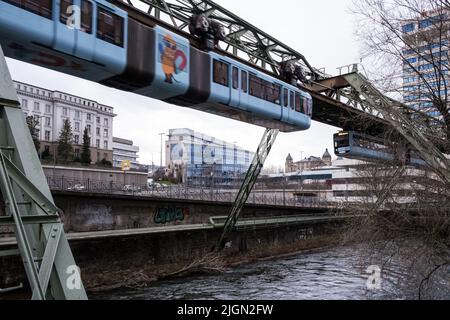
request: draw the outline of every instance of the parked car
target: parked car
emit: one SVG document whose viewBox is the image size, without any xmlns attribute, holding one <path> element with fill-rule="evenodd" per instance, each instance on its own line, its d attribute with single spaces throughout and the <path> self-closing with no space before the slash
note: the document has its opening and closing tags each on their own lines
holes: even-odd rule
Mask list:
<svg viewBox="0 0 450 320">
<path fill-rule="evenodd" d="M 72 191 L 84 191 L 86 189 L 84 185 L 80 184 L 76 184 L 72 186 L 67 188 L 67 190 Z"/>
<path fill-rule="evenodd" d="M 139 193 L 141 192 L 141 188 L 137 186 L 130 185 L 126 185 L 121 189 L 125 192 L 132 192 Z"/>
</svg>

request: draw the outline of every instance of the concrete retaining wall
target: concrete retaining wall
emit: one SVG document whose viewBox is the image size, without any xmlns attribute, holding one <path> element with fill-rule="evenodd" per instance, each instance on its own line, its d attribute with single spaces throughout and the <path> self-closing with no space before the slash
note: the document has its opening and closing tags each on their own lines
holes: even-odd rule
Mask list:
<svg viewBox="0 0 450 320">
<path fill-rule="evenodd" d="M 158 227 L 188 224 L 209 224 L 210 216 L 228 216 L 231 204 L 225 203 L 194 201 L 158 199 L 117 195 L 107 195 L 61 192 L 54 192 L 55 203 L 63 210 L 62 218 L 67 232 L 78 232 Z M 328 209 L 306 209 L 291 207 L 280 207 L 260 205 L 246 205 L 243 210 L 240 218 L 251 218 L 326 213 Z"/>
<path fill-rule="evenodd" d="M 71 240 L 70 244 L 76 261 L 82 271 L 83 282 L 88 290 L 103 288 L 112 288 L 139 282 L 144 274 L 147 279 L 153 279 L 162 274 L 167 274 L 177 270 L 209 252 L 220 236 L 221 230 L 201 230 L 131 236 L 126 236 L 118 238 L 101 238 L 93 240 Z M 228 246 L 224 253 L 223 259 L 229 263 L 243 262 L 258 258 L 328 245 L 335 242 L 339 234 L 340 223 L 323 223 L 322 224 L 289 226 L 268 229 L 244 230 L 235 232 L 231 238 Z M 27 283 L 19 256 L 0 258 L 0 287 L 14 286 L 21 282 Z"/>
</svg>

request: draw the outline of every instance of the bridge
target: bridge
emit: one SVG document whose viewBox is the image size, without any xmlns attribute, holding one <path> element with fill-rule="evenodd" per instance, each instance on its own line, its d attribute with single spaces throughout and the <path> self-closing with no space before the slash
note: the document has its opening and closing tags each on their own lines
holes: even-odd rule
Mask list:
<svg viewBox="0 0 450 320">
<path fill-rule="evenodd" d="M 197 67 L 204 68 L 205 50 L 212 56 L 218 55 L 236 64 L 247 77 L 245 69 L 259 74 L 259 82 L 269 78 L 284 83 L 277 93 L 281 97 L 281 88 L 285 89 L 284 104 L 288 106 L 288 97 L 291 90 L 290 104 L 294 107 L 294 93 L 306 100 L 312 97 L 312 120 L 348 130 L 364 132 L 377 136 L 390 128 L 389 113 L 378 112 L 381 105 L 374 100 L 380 96 L 358 71 L 356 66 L 346 74 L 332 77 L 311 66 L 303 55 L 220 6 L 209 0 L 142 0 L 138 6 L 131 1 L 110 0 L 110 3 L 121 9 L 122 14 L 117 10 L 114 20 L 118 30 L 128 30 L 126 41 L 111 30 L 100 34 L 104 41 L 115 44 L 116 48 L 111 50 L 112 54 L 97 62 L 83 58 L 86 53 L 70 55 L 62 49 L 39 43 L 32 43 L 33 48 L 39 47 L 41 51 L 31 50 L 10 41 L 4 32 L 0 37 L 6 54 L 14 58 L 55 69 L 124 90 L 144 92 L 150 78 L 159 76 L 141 71 L 133 63 L 145 63 L 140 56 L 126 66 L 112 65 L 121 57 L 126 57 L 125 44 L 132 48 L 143 47 L 154 53 L 151 42 L 133 28 L 143 25 L 149 29 L 163 28 L 192 46 L 191 52 Z M 33 293 L 33 299 L 87 299 L 84 286 L 69 290 L 65 284 L 70 276 L 79 276 L 71 250 L 59 216 L 60 210 L 55 204 L 38 159 L 17 98 L 2 51 L 0 51 L 0 161 L 0 187 L 5 203 L 7 217 L 2 220 L 15 226 L 16 242 L 7 241 L 8 245 L 17 243 Z M 288 125 L 281 124 L 284 120 L 269 121 L 237 111 L 231 112 L 222 105 L 212 111 L 204 104 L 207 98 L 202 87 L 176 89 L 176 96 L 161 96 L 161 100 L 192 107 L 224 116 L 262 125 L 267 122 L 267 129 L 261 141 L 252 164 L 235 198 L 228 216 L 213 217 L 208 223 L 194 228 L 218 228 L 223 229 L 217 248 L 224 244 L 233 230 L 270 224 L 294 224 L 324 217 L 276 217 L 263 219 L 237 220 L 249 197 L 266 158 L 272 147 L 278 132 L 274 126 L 280 125 L 280 129 L 292 130 L 293 122 Z M 94 72 L 83 73 L 83 65 L 86 61 L 107 70 L 108 77 Z M 306 103 L 294 110 L 303 122 L 308 114 Z M 71 68 L 57 63 L 61 57 L 73 59 Z M 128 28 L 123 27 L 123 19 L 128 17 L 135 22 Z M 40 60 L 18 52 L 30 52 L 39 54 Z M 4 29 L 8 32 L 17 32 L 17 38 L 26 41 L 17 29 Z M 103 231 L 107 234 L 89 235 L 109 237 L 115 235 L 114 231 Z M 172 74 L 166 71 L 165 82 L 170 83 Z M 194 95 L 204 100 L 200 102 L 191 100 Z M 6 5 L 11 1 L 1 0 L 0 5 Z M 107 1 L 99 0 L 103 6 L 108 5 Z M 128 50 L 128 58 L 132 59 L 132 52 Z M 209 91 L 216 93 L 212 84 Z M 47 11 L 41 11 L 41 15 L 48 15 Z M 6 254 L 18 254 L 9 250 Z M 109 55 L 107 48 L 102 53 Z M 229 104 L 234 103 L 231 96 Z M 159 95 L 151 90 L 153 95 Z"/>
</svg>

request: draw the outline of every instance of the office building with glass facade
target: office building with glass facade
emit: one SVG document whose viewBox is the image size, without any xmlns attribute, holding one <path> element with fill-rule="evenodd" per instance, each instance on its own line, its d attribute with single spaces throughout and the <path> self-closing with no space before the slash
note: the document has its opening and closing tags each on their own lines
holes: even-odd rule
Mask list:
<svg viewBox="0 0 450 320">
<path fill-rule="evenodd" d="M 166 166 L 168 170 L 179 176 L 186 178 L 211 177 L 217 179 L 224 179 L 237 177 L 246 172 L 253 158 L 254 153 L 239 147 L 234 143 L 227 142 L 190 129 L 171 129 L 166 144 Z"/>
</svg>

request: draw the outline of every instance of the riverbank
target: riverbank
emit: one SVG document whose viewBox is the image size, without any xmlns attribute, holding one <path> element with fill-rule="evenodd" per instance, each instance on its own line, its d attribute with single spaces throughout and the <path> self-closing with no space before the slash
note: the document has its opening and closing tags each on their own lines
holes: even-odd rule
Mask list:
<svg viewBox="0 0 450 320">
<path fill-rule="evenodd" d="M 189 260 L 161 265 L 131 266 L 129 268 L 120 270 L 110 270 L 104 271 L 93 269 L 84 270 L 83 275 L 83 281 L 88 293 L 97 293 L 128 288 L 141 288 L 149 286 L 170 274 L 178 271 L 193 263 L 196 259 Z M 252 250 L 237 253 L 222 253 L 217 263 L 222 268 L 228 271 L 243 266 L 263 261 L 267 261 L 285 258 L 296 255 L 300 253 L 308 253 L 320 249 L 327 249 L 339 245 L 342 239 L 339 235 L 328 235 L 318 236 L 308 241 L 304 241 L 288 244 L 279 243 L 268 245 L 261 244 L 261 246 Z M 200 273 L 184 273 L 184 277 Z M 215 273 L 205 271 L 204 274 L 210 274 Z M 111 279 L 115 279 L 115 283 L 111 284 Z"/>
</svg>

